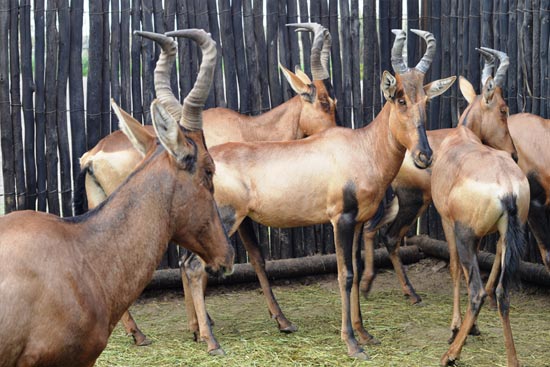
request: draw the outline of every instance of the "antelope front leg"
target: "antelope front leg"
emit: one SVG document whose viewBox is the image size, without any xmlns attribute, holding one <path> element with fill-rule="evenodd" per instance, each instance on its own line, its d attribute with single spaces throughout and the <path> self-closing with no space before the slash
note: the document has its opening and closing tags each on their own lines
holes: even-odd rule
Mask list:
<svg viewBox="0 0 550 367">
<path fill-rule="evenodd" d="M 460 309 L 460 264 L 456 248 L 455 235 L 453 224 L 445 220 L 442 220 L 442 224 L 449 249 L 449 253 L 450 257 L 449 262 L 450 273 L 453 285 L 453 308 L 451 326 L 451 336 L 447 342 L 451 343 L 454 341 L 462 323 L 462 319 Z"/>
<path fill-rule="evenodd" d="M 252 221 L 250 218 L 246 217 L 240 225 L 238 229 L 238 232 L 247 252 L 248 252 L 250 261 L 257 275 L 263 292 L 266 299 L 271 317 L 276 320 L 280 331 L 286 333 L 291 333 L 297 331 L 297 327 L 288 320 L 284 315 L 273 293 L 265 268 L 265 260 L 252 226 Z"/>
<path fill-rule="evenodd" d="M 145 336 L 138 327 L 135 321 L 128 310 L 123 313 L 121 320 L 125 329 L 126 333 L 132 337 L 136 346 L 145 346 L 149 345 L 153 342 Z"/>
<path fill-rule="evenodd" d="M 359 345 L 354 335 L 352 321 L 352 298 L 351 296 L 354 278 L 353 270 L 355 266 L 353 262 L 353 254 L 354 230 L 356 226 L 355 219 L 355 215 L 351 213 L 344 213 L 339 217 L 334 226 L 336 255 L 337 257 L 338 280 L 341 297 L 341 310 L 342 314 L 341 337 L 347 346 L 349 356 L 360 359 L 370 359 L 364 351 Z M 357 288 L 355 297 L 358 299 L 358 286 Z"/>
<path fill-rule="evenodd" d="M 362 224 L 356 226 L 354 234 L 353 245 L 353 253 L 352 257 L 353 265 L 353 283 L 351 291 L 351 313 L 353 329 L 357 333 L 360 344 L 380 344 L 379 340 L 373 337 L 364 327 L 360 307 L 359 282 L 359 274 L 361 274 L 361 261 L 360 242 L 360 238 L 362 231 Z"/>
<path fill-rule="evenodd" d="M 207 277 L 202 263 L 198 257 L 191 252 L 182 263 L 182 278 L 185 290 L 185 296 L 186 308 L 190 322 L 189 323 L 190 327 L 194 328 L 195 341 L 201 340 L 207 342 L 207 350 L 210 355 L 224 355 L 225 353 L 217 341 L 213 333 L 210 318 L 206 310 L 204 290 L 205 289 Z M 197 335 L 197 328 L 198 330 L 198 338 Z"/>
</svg>

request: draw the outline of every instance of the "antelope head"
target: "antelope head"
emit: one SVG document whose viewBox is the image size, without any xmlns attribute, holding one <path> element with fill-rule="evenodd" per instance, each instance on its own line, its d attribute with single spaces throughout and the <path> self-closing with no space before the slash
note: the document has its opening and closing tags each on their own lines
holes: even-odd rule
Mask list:
<svg viewBox="0 0 550 367">
<path fill-rule="evenodd" d="M 170 32 L 165 35 L 147 32 L 136 32 L 136 34 L 155 40 L 161 45 L 162 50 L 155 72 L 155 87 L 158 99 L 151 105 L 151 110 L 154 128 L 160 142 L 168 152 L 173 165 L 179 168 L 178 175 L 188 176 L 187 181 L 194 180 L 189 184 L 182 176 L 178 189 L 183 193 L 174 199 L 172 205 L 173 211 L 171 217 L 179 229 L 173 237 L 174 242 L 182 244 L 201 257 L 208 266 L 216 270 L 222 265 L 233 263 L 234 251 L 226 251 L 227 236 L 222 229 L 223 237 L 214 229 L 222 227 L 216 204 L 213 198 L 213 177 L 215 170 L 215 165 L 206 147 L 202 127 L 202 111 L 212 83 L 217 54 L 216 45 L 208 33 L 199 29 L 187 29 Z M 201 65 L 194 86 L 185 99 L 182 106 L 171 91 L 169 76 L 171 67 L 177 51 L 177 44 L 170 36 L 185 37 L 193 40 L 201 47 L 202 53 Z M 209 203 L 199 207 L 190 199 L 193 197 Z"/>
<path fill-rule="evenodd" d="M 451 77 L 435 81 L 423 86 L 424 76 L 431 64 L 436 48 L 436 42 L 432 33 L 413 29 L 412 32 L 422 37 L 427 42 L 427 49 L 423 57 L 417 65 L 412 69 L 408 67 L 403 57 L 403 49 L 406 39 L 406 32 L 402 30 L 391 30 L 396 36 L 392 49 L 391 61 L 395 76 L 384 70 L 381 83 L 381 88 L 387 101 L 391 105 L 389 123 L 391 132 L 401 144 L 409 150 L 415 165 L 419 168 L 427 168 L 432 163 L 432 151 L 428 143 L 425 126 L 426 120 L 426 105 L 429 100 L 445 92 L 454 82 L 456 77 Z"/>
<path fill-rule="evenodd" d="M 281 70 L 292 88 L 302 98 L 303 108 L 300 116 L 299 127 L 308 136 L 337 125 L 336 106 L 336 102 L 332 94 L 332 87 L 330 82 L 329 63 L 331 43 L 331 36 L 328 29 L 317 23 L 293 23 L 286 26 L 296 27 L 296 32 L 303 31 L 308 31 L 314 33 L 311 51 L 310 64 L 313 81 L 297 66 L 294 73 L 280 65 Z"/>
<path fill-rule="evenodd" d="M 507 122 L 508 114 L 508 107 L 502 95 L 502 87 L 509 63 L 508 56 L 503 52 L 488 48 L 482 47 L 477 49 L 482 55 L 484 59 L 484 67 L 482 73 L 482 91 L 480 95 L 476 94 L 475 90 L 470 82 L 461 76 L 459 79 L 459 84 L 461 92 L 469 104 L 467 108 L 462 115 L 459 123 L 468 127 L 477 135 L 484 144 L 503 151 L 510 153 L 513 159 L 517 162 L 517 152 L 513 142 L 509 131 Z M 495 58 L 500 59 L 500 64 L 495 74 L 494 79 L 491 75 L 495 62 Z"/>
</svg>

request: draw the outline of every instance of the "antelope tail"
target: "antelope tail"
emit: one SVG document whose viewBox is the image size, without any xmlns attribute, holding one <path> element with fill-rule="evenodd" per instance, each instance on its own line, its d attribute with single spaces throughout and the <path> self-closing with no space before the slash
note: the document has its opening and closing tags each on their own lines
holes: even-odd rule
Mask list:
<svg viewBox="0 0 550 367">
<path fill-rule="evenodd" d="M 82 168 L 78 175 L 76 179 L 73 203 L 75 215 L 80 215 L 86 213 L 88 210 L 88 203 L 86 194 L 85 183 L 86 176 L 88 173 L 88 164 Z"/>
<path fill-rule="evenodd" d="M 500 283 L 505 287 L 509 289 L 509 286 L 519 278 L 518 274 L 519 264 L 523 254 L 525 245 L 525 239 L 523 227 L 519 219 L 516 199 L 517 199 L 515 195 L 507 195 L 501 199 L 501 201 L 508 217 L 508 221 L 505 238 L 503 251 L 503 255 L 501 259 L 501 268 Z"/>
</svg>

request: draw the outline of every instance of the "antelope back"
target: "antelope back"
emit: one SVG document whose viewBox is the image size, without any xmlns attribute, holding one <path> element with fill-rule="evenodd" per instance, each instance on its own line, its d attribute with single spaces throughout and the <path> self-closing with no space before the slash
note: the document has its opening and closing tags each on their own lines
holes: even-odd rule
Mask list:
<svg viewBox="0 0 550 367">
<path fill-rule="evenodd" d="M 392 66 L 396 74 L 395 76 L 384 70 L 381 83 L 381 88 L 390 107 L 389 125 L 392 133 L 401 144 L 410 151 L 415 165 L 420 168 L 426 168 L 431 164 L 432 152 L 427 140 L 425 127 L 426 119 L 426 104 L 430 99 L 443 93 L 455 82 L 455 77 L 437 80 L 424 86 L 423 82 L 425 74 L 431 63 L 435 50 L 435 39 L 431 33 L 417 30 L 411 30 L 425 39 L 428 44 L 426 53 L 420 62 L 412 69 L 407 66 L 402 55 L 402 52 L 406 37 L 405 31 L 399 30 L 392 30 L 397 35 L 392 50 Z"/>
<path fill-rule="evenodd" d="M 508 107 L 502 95 L 502 90 L 494 81 L 490 76 L 484 86 L 480 95 L 476 95 L 473 87 L 469 81 L 460 76 L 459 83 L 460 89 L 463 95 L 469 104 L 467 108 L 462 114 L 459 121 L 459 125 L 464 125 L 474 132 L 483 143 L 496 149 L 506 151 L 517 161 L 517 153 L 509 129 L 507 121 L 508 117 Z"/>
</svg>

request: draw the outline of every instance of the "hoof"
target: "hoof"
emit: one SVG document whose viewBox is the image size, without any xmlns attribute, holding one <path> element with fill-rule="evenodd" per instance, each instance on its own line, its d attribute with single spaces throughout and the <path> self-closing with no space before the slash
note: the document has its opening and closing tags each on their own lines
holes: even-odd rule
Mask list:
<svg viewBox="0 0 550 367">
<path fill-rule="evenodd" d="M 139 339 L 134 338 L 134 342 L 136 346 L 147 346 L 152 344 L 152 341 L 146 337 L 144 336 L 145 337 Z"/>
<path fill-rule="evenodd" d="M 221 348 L 218 348 L 208 351 L 208 354 L 212 356 L 225 356 L 226 354 L 224 350 L 220 347 Z"/>
<path fill-rule="evenodd" d="M 424 307 L 427 305 L 420 299 L 416 302 L 412 302 L 412 305 L 416 307 Z"/>
<path fill-rule="evenodd" d="M 378 339 L 372 336 L 371 336 L 367 338 L 360 338 L 359 343 L 361 345 L 379 345 L 382 343 Z"/>
<path fill-rule="evenodd" d="M 359 351 L 354 353 L 351 353 L 349 356 L 355 359 L 362 360 L 370 360 L 370 358 L 367 353 L 362 350 Z"/>
<path fill-rule="evenodd" d="M 477 336 L 481 335 L 481 333 L 477 325 L 475 323 L 471 328 L 468 335 Z"/>
<path fill-rule="evenodd" d="M 296 332 L 299 329 L 294 324 L 290 324 L 289 326 L 283 328 L 279 328 L 280 332 L 288 334 Z"/>
<path fill-rule="evenodd" d="M 443 366 L 454 366 L 456 361 L 456 357 L 452 357 L 446 354 L 445 354 L 441 360 L 440 365 Z"/>
</svg>

